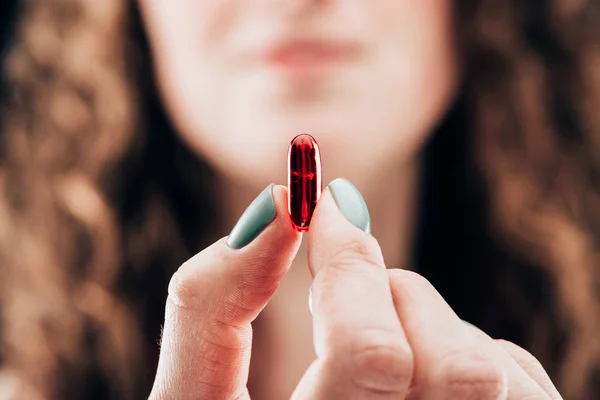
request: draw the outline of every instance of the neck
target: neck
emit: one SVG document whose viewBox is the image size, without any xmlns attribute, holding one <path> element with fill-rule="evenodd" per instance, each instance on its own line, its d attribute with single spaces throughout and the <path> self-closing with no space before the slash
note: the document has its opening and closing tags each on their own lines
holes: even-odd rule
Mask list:
<svg viewBox="0 0 600 400">
<path fill-rule="evenodd" d="M 395 165 L 385 173 L 380 174 L 371 186 L 364 189 L 363 195 L 368 206 L 371 218 L 371 227 L 372 235 L 379 241 L 387 268 L 412 269 L 410 264 L 412 256 L 413 238 L 418 206 L 417 202 L 419 193 L 420 160 L 415 158 L 400 165 Z"/>
</svg>

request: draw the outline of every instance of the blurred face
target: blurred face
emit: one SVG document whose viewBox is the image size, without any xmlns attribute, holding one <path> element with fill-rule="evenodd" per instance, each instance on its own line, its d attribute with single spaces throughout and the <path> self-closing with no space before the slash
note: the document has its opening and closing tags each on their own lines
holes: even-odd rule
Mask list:
<svg viewBox="0 0 600 400">
<path fill-rule="evenodd" d="M 185 142 L 229 178 L 247 185 L 261 187 L 270 182 L 284 183 L 286 179 L 286 153 L 289 142 L 297 133 L 311 133 L 320 144 L 323 160 L 324 183 L 337 176 L 350 178 L 359 185 L 403 162 L 416 153 L 429 132 L 448 107 L 456 87 L 456 69 L 450 0 L 139 0 L 151 43 L 166 108 Z"/>
</svg>

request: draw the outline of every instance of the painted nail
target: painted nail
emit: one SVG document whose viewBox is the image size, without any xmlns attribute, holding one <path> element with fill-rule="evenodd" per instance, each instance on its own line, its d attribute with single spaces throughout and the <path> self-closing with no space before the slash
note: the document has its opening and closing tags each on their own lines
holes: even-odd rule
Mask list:
<svg viewBox="0 0 600 400">
<path fill-rule="evenodd" d="M 481 330 L 476 326 L 467 321 L 461 319 L 462 322 L 466 325 L 476 329 Z"/>
<path fill-rule="evenodd" d="M 338 207 L 347 220 L 360 229 L 370 234 L 370 217 L 367 205 L 361 193 L 348 179 L 339 178 L 332 181 L 328 186 Z"/>
<path fill-rule="evenodd" d="M 231 248 L 238 249 L 242 248 L 254 240 L 275 218 L 275 206 L 273 198 L 272 189 L 274 185 L 271 184 L 265 188 L 247 208 L 237 222 L 228 237 L 227 243 Z"/>
</svg>

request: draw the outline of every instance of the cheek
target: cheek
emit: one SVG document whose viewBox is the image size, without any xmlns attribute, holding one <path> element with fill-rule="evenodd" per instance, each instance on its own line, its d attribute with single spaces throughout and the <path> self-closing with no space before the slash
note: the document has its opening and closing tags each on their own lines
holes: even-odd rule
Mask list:
<svg viewBox="0 0 600 400">
<path fill-rule="evenodd" d="M 416 2 L 408 0 L 381 0 L 371 2 L 362 10 L 369 15 L 369 24 L 374 31 L 375 45 L 378 49 L 377 55 L 379 76 L 372 79 L 382 88 L 379 101 L 387 97 L 396 102 L 397 125 L 399 129 L 395 134 L 390 130 L 388 140 L 400 147 L 411 148 L 415 152 L 437 122 L 446 111 L 457 90 L 459 70 L 452 2 L 448 0 L 421 0 Z M 390 90 L 388 95 L 382 95 L 386 90 Z"/>
<path fill-rule="evenodd" d="M 153 55 L 158 84 L 165 107 L 178 132 L 183 133 L 186 141 L 192 140 L 195 148 L 202 139 L 198 130 L 189 125 L 194 122 L 198 109 L 202 109 L 202 98 L 215 95 L 207 88 L 206 82 L 214 81 L 219 76 L 222 64 L 219 54 L 224 52 L 223 43 L 231 33 L 234 21 L 239 13 L 239 0 L 138 0 L 141 12 Z"/>
<path fill-rule="evenodd" d="M 198 1 L 194 2 L 196 10 L 200 16 L 196 22 L 196 26 L 199 30 L 198 35 L 207 47 L 225 37 L 231 29 L 238 11 L 238 6 L 239 0 L 206 0 L 204 1 Z"/>
<path fill-rule="evenodd" d="M 412 65 L 420 70 L 414 70 L 415 82 L 423 84 L 436 81 L 434 74 L 424 81 L 418 82 L 427 72 L 432 68 L 442 70 L 455 63 L 455 40 L 453 18 L 453 12 L 450 0 L 421 0 L 417 2 L 402 0 L 387 0 L 374 3 L 370 10 L 375 27 L 379 27 L 378 36 L 385 47 L 382 52 L 393 57 L 412 57 L 412 60 L 396 61 L 403 65 Z"/>
<path fill-rule="evenodd" d="M 371 3 L 368 8 L 373 21 L 377 22 L 377 26 L 385 30 L 392 32 L 405 31 L 426 30 L 432 34 L 435 35 L 443 31 L 447 31 L 452 23 L 452 8 L 453 4 L 451 0 L 423 0 L 416 2 L 405 0 L 385 0 Z"/>
<path fill-rule="evenodd" d="M 153 50 L 157 56 L 157 62 L 164 64 L 174 64 L 173 57 L 177 60 L 184 55 L 190 56 L 199 52 L 205 52 L 227 33 L 230 29 L 237 12 L 237 4 L 240 0 L 178 0 L 174 1 L 156 0 L 139 0 L 141 10 L 144 18 L 146 29 L 150 37 Z"/>
</svg>

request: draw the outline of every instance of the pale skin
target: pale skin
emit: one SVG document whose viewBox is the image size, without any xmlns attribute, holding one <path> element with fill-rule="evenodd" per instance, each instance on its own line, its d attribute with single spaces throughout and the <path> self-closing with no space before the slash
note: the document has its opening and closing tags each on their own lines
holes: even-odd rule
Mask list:
<svg viewBox="0 0 600 400">
<path fill-rule="evenodd" d="M 307 132 L 316 136 L 322 148 L 324 183 L 341 176 L 350 179 L 361 191 L 371 211 L 372 231 L 370 235 L 353 226 L 341 215 L 327 188 L 318 204 L 309 232 L 303 236 L 292 229 L 287 213 L 286 188 L 278 184 L 273 189 L 277 217 L 247 246 L 234 251 L 224 237 L 182 265 L 170 282 L 159 366 L 150 399 L 248 399 L 248 378 L 255 380 L 254 398 L 333 399 L 556 399 L 561 397 L 536 358 L 514 344 L 489 338 L 485 333 L 464 323 L 429 283 L 409 266 L 419 173 L 419 152 L 428 136 L 453 101 L 460 78 L 460 61 L 453 41 L 452 2 L 448 0 L 405 1 L 401 0 L 139 0 L 153 53 L 164 104 L 183 141 L 216 169 L 222 182 L 225 217 L 223 231 L 229 230 L 256 194 L 271 182 L 285 182 L 286 146 L 296 133 Z M 289 45 L 297 40 L 313 39 L 351 49 L 332 60 L 310 48 Z M 287 58 L 272 57 L 271 50 L 289 44 Z M 251 322 L 261 320 L 261 334 L 253 338 Z M 312 315 L 307 308 L 308 286 L 312 284 Z M 252 348 L 260 355 L 249 366 Z"/>
</svg>

